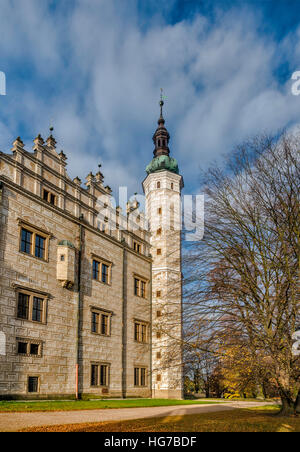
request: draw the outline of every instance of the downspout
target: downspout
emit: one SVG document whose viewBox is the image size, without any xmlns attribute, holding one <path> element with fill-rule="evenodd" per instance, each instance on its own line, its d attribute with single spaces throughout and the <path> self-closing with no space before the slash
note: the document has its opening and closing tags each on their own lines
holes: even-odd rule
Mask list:
<svg viewBox="0 0 300 452">
<path fill-rule="evenodd" d="M 80 337 L 81 315 L 81 303 L 82 299 L 81 294 L 81 265 L 82 255 L 83 227 L 81 223 L 79 225 L 79 239 L 78 262 L 78 267 L 77 290 L 77 320 L 76 343 L 76 354 L 75 377 L 75 397 L 77 401 L 79 398 L 79 373 L 80 351 L 79 347 L 80 341 Z M 83 215 L 80 215 L 79 219 L 80 221 L 83 219 Z"/>
</svg>

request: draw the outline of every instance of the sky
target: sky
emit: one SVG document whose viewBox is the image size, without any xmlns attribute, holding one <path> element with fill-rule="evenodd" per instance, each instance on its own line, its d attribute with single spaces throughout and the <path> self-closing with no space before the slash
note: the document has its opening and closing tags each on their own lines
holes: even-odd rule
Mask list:
<svg viewBox="0 0 300 452">
<path fill-rule="evenodd" d="M 199 179 L 200 171 L 219 161 L 239 143 L 254 135 L 262 133 L 275 133 L 284 128 L 290 128 L 300 123 L 300 96 L 291 95 L 292 73 L 300 69 L 300 0 L 214 0 L 0 0 L 0 70 L 6 74 L 6 96 L 0 96 L 0 151 L 10 152 L 12 142 L 19 135 L 30 152 L 35 138 L 39 133 L 46 139 L 52 124 L 59 153 L 62 148 L 68 158 L 68 172 L 71 178 L 78 176 L 84 181 L 90 171 L 96 173 L 101 163 L 106 183 L 116 191 L 119 185 L 128 186 L 129 193 L 142 192 L 141 183 L 145 176 L 145 168 L 153 156 L 152 136 L 157 126 L 160 90 L 162 86 L 166 97 L 164 112 L 167 127 L 171 136 L 170 147 L 172 156 L 178 160 L 181 173 L 184 178 L 186 195 L 201 192 Z"/>
</svg>

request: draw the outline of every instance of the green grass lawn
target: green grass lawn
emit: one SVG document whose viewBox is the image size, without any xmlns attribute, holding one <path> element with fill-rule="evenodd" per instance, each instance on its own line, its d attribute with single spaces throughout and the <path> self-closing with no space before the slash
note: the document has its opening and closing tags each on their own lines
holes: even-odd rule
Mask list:
<svg viewBox="0 0 300 452">
<path fill-rule="evenodd" d="M 230 411 L 223 411 L 211 413 L 177 416 L 169 416 L 161 418 L 152 418 L 113 422 L 77 424 L 62 425 L 56 426 L 34 427 L 24 430 L 34 432 L 300 432 L 300 417 L 283 417 L 277 416 L 279 408 L 275 406 L 246 409 L 238 409 Z"/>
<path fill-rule="evenodd" d="M 126 400 L 91 400 L 87 401 L 83 400 L 75 401 L 0 401 L 0 412 L 21 412 L 44 411 L 88 410 L 99 409 L 122 408 L 147 407 L 184 405 L 201 404 L 211 404 L 220 403 L 220 401 L 206 400 L 178 400 L 156 399 L 128 399 Z"/>
</svg>

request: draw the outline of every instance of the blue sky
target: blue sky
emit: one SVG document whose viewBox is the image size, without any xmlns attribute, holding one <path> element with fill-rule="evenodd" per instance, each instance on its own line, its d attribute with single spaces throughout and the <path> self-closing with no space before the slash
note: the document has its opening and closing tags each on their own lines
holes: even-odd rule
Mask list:
<svg viewBox="0 0 300 452">
<path fill-rule="evenodd" d="M 292 127 L 300 123 L 300 98 L 291 94 L 291 74 L 300 68 L 300 0 L 199 1 L 189 0 L 0 0 L 0 70 L 7 74 L 7 96 L 0 96 L 0 150 L 9 152 L 13 139 L 19 134 L 30 151 L 33 139 L 39 132 L 46 139 L 50 123 L 54 125 L 59 152 L 62 148 L 68 157 L 68 170 L 71 177 L 79 176 L 83 181 L 91 169 L 95 174 L 101 162 L 106 183 L 115 189 L 119 185 L 127 185 L 130 192 L 140 192 L 146 166 L 152 157 L 153 146 L 152 138 L 159 112 L 158 104 L 160 88 L 164 88 L 167 99 L 165 107 L 166 125 L 171 135 L 171 153 L 176 157 L 185 180 L 185 193 L 196 193 L 199 189 L 199 172 L 231 150 L 236 144 L 256 133 L 276 133 L 279 129 Z"/>
</svg>

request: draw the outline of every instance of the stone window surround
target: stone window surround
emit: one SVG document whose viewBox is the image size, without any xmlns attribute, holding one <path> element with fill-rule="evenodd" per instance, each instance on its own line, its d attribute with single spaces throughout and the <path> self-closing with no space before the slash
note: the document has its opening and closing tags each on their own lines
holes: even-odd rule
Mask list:
<svg viewBox="0 0 300 452">
<path fill-rule="evenodd" d="M 109 388 L 110 384 L 110 379 L 111 363 L 103 361 L 91 361 L 90 364 L 90 387 L 93 388 Z M 92 385 L 92 366 L 97 366 L 99 367 L 98 374 L 98 384 L 96 385 Z M 100 382 L 100 378 L 101 366 L 106 366 L 107 368 L 106 373 L 107 371 L 106 378 L 107 384 L 105 385 L 101 385 Z"/>
<path fill-rule="evenodd" d="M 100 315 L 101 316 L 102 314 L 107 316 L 109 317 L 108 324 L 108 334 L 104 334 L 100 332 L 93 332 L 91 327 L 91 333 L 94 335 L 105 337 L 111 337 L 111 328 L 112 316 L 114 315 L 113 311 L 111 311 L 104 309 L 100 307 L 90 306 L 91 317 L 92 317 L 92 313 L 95 313 Z M 101 323 L 101 319 L 99 323 L 99 331 L 101 331 L 100 327 Z"/>
<path fill-rule="evenodd" d="M 46 202 L 54 206 L 57 206 L 57 202 L 58 198 L 57 194 L 50 190 L 50 189 L 43 187 L 42 190 L 42 199 Z M 50 202 L 51 198 L 51 194 L 54 198 L 54 203 L 52 203 Z M 47 192 L 47 201 L 45 198 L 45 192 Z"/>
<path fill-rule="evenodd" d="M 138 274 L 134 273 L 133 274 L 133 295 L 143 299 L 148 299 L 148 293 L 149 279 L 146 278 Z M 145 283 L 145 296 L 142 296 L 141 293 L 141 282 Z M 138 294 L 135 293 L 135 280 L 138 280 L 139 282 Z"/>
<path fill-rule="evenodd" d="M 19 230 L 19 253 L 28 257 L 28 256 L 41 261 L 45 262 L 49 262 L 49 242 L 53 235 L 47 231 L 44 230 L 30 223 L 19 218 L 18 220 Z M 24 229 L 32 233 L 33 234 L 32 239 L 31 249 L 31 253 L 26 253 L 22 251 L 21 252 L 22 229 Z M 35 241 L 35 235 L 39 235 L 45 239 L 45 257 L 43 258 L 36 257 L 34 253 Z"/>
<path fill-rule="evenodd" d="M 142 344 L 144 345 L 149 343 L 149 322 L 142 320 L 134 318 L 133 320 L 134 332 L 134 342 L 138 344 Z M 140 326 L 138 327 L 145 326 L 146 328 L 146 336 L 145 341 L 135 339 L 135 325 L 137 324 Z M 139 337 L 141 338 L 141 329 L 140 327 Z"/>
<path fill-rule="evenodd" d="M 16 337 L 16 354 L 20 356 L 32 357 L 41 358 L 42 356 L 43 341 L 41 340 L 32 338 Z M 39 347 L 39 353 L 35 355 L 36 354 L 25 353 L 27 354 L 19 353 L 18 352 L 18 343 L 20 342 L 27 343 L 27 349 L 28 351 L 30 345 L 32 344 L 40 346 Z"/>
<path fill-rule="evenodd" d="M 142 365 L 134 365 L 134 387 L 140 388 L 144 388 L 148 386 L 148 371 L 147 373 L 148 368 L 146 366 Z M 141 369 L 144 369 L 145 371 L 145 384 L 142 385 L 141 382 Z M 139 384 L 135 384 L 135 375 L 136 369 L 139 369 L 138 376 Z"/>
<path fill-rule="evenodd" d="M 112 284 L 112 271 L 113 263 L 93 253 L 91 253 L 92 263 L 92 280 L 106 285 L 107 286 L 111 286 Z M 95 279 L 93 276 L 93 261 L 95 261 L 99 263 L 100 265 L 99 275 L 99 279 Z M 102 276 L 102 264 L 107 265 L 108 267 L 108 282 L 103 282 L 101 278 Z"/>
<path fill-rule="evenodd" d="M 26 393 L 31 394 L 38 394 L 40 391 L 40 383 L 41 375 L 39 374 L 34 374 L 36 373 L 32 374 L 31 374 L 27 376 L 26 387 Z M 37 392 L 29 392 L 29 378 L 32 377 L 36 377 L 38 380 L 38 385 Z"/>
<path fill-rule="evenodd" d="M 46 325 L 47 323 L 47 315 L 48 301 L 50 297 L 50 294 L 41 291 L 26 287 L 13 284 L 12 287 L 15 289 L 16 297 L 15 318 L 22 321 L 27 321 L 36 324 Z M 29 305 L 29 314 L 31 314 L 28 319 L 23 319 L 18 317 L 18 305 L 19 293 L 22 293 L 30 296 Z M 42 322 L 31 320 L 32 314 L 32 301 L 34 296 L 43 299 L 43 305 Z"/>
</svg>

